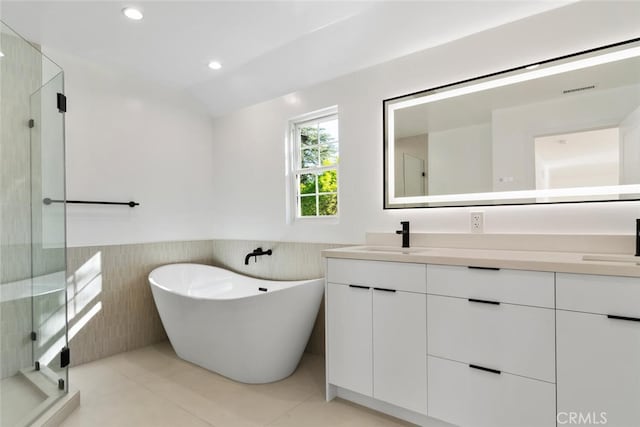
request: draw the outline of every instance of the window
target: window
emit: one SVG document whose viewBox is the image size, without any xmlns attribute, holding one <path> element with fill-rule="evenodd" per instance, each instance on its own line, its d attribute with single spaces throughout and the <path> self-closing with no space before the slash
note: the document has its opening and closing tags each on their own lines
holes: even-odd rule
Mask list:
<svg viewBox="0 0 640 427">
<path fill-rule="evenodd" d="M 338 213 L 338 176 L 339 146 L 338 117 L 336 107 L 311 114 L 291 123 L 292 156 L 291 163 L 295 203 L 295 218 L 337 217 Z"/>
</svg>

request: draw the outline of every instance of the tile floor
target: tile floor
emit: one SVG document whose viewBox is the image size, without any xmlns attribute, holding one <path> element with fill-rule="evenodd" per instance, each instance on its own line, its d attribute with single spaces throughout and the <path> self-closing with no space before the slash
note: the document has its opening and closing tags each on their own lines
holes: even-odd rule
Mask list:
<svg viewBox="0 0 640 427">
<path fill-rule="evenodd" d="M 305 354 L 296 372 L 288 378 L 276 383 L 261 385 L 240 384 L 181 360 L 176 356 L 168 341 L 71 368 L 70 383 L 81 391 L 81 406 L 63 423 L 62 427 L 147 426 L 195 427 L 200 426 L 235 427 L 271 426 L 292 427 L 351 426 L 355 427 L 404 426 L 411 425 L 339 399 L 329 402 L 324 401 L 324 362 L 323 357 Z"/>
</svg>

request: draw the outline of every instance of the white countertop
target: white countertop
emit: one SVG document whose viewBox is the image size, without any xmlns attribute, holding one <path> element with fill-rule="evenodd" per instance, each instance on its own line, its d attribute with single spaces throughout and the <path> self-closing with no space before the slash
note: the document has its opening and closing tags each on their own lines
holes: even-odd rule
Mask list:
<svg viewBox="0 0 640 427">
<path fill-rule="evenodd" d="M 607 254 L 546 251 L 454 248 L 420 247 L 411 247 L 408 252 L 402 252 L 402 248 L 395 246 L 355 246 L 332 249 L 322 251 L 322 255 L 327 258 L 340 258 L 429 264 L 472 266 L 510 269 L 619 276 L 640 277 L 640 257 L 635 257 L 631 255 L 607 253 Z"/>
</svg>

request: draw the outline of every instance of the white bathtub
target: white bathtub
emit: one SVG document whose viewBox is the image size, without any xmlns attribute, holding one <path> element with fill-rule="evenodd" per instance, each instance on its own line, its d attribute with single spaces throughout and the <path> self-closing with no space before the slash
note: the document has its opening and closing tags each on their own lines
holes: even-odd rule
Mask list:
<svg viewBox="0 0 640 427">
<path fill-rule="evenodd" d="M 251 278 L 216 267 L 197 264 L 170 264 L 155 269 L 149 275 L 152 293 L 165 329 L 177 355 L 183 359 L 240 382 L 249 383 L 264 383 L 278 381 L 294 373 L 310 335 L 318 312 L 324 288 L 322 279 L 299 281 L 269 281 Z"/>
</svg>

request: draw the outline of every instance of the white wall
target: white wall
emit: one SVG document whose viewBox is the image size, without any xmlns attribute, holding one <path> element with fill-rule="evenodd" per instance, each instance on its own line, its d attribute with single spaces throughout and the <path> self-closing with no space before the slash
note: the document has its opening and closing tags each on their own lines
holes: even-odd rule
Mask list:
<svg viewBox="0 0 640 427">
<path fill-rule="evenodd" d="M 210 238 L 215 223 L 212 219 L 214 201 L 211 184 L 218 175 L 213 168 L 213 156 L 211 119 L 202 107 L 185 95 L 114 70 L 107 70 L 59 52 L 44 49 L 64 70 L 68 110 L 66 115 L 67 199 L 122 201 L 136 200 L 142 205 L 135 208 L 68 205 L 68 246 L 83 246 Z"/>
<path fill-rule="evenodd" d="M 621 124 L 620 134 L 621 140 L 622 171 L 621 182 L 625 184 L 629 184 L 640 183 L 640 107 L 637 107 Z"/>
<path fill-rule="evenodd" d="M 640 85 L 598 91 L 592 93 L 586 92 L 557 98 L 543 102 L 502 109 L 496 109 L 492 113 L 494 187 L 495 191 L 526 190 L 536 188 L 535 179 L 535 158 L 533 138 L 546 135 L 567 133 L 619 126 L 637 104 L 640 97 Z"/>
<path fill-rule="evenodd" d="M 413 230 L 428 232 L 468 232 L 470 208 L 382 210 L 382 100 L 388 98 L 484 74 L 636 37 L 640 20 L 640 2 L 580 2 L 378 66 L 282 97 L 244 109 L 214 121 L 214 165 L 216 176 L 211 190 L 216 199 L 216 208 L 211 218 L 215 238 L 361 243 L 367 231 L 392 231 L 399 227 L 399 220 L 411 220 Z M 287 223 L 285 209 L 285 140 L 287 120 L 301 114 L 335 104 L 339 105 L 341 145 L 340 160 L 340 218 L 338 223 L 301 222 Z M 629 202 L 613 204 L 582 204 L 574 205 L 485 207 L 485 232 L 568 233 L 633 233 L 634 217 L 640 216 L 640 203 Z"/>
<path fill-rule="evenodd" d="M 492 191 L 493 172 L 492 165 L 492 132 L 490 123 L 468 126 L 429 133 L 429 195 L 487 192 Z"/>
</svg>

